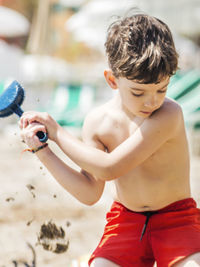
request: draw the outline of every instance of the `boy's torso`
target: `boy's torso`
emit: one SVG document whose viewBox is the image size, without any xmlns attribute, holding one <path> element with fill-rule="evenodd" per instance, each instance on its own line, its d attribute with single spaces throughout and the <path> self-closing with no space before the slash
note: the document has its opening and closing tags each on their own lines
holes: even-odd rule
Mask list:
<svg viewBox="0 0 200 267">
<path fill-rule="evenodd" d="M 190 197 L 189 174 L 189 160 L 187 142 L 185 134 L 184 123 L 182 122 L 176 136 L 172 139 L 168 141 L 146 160 L 141 164 L 123 176 L 114 180 L 116 190 L 115 191 L 115 200 L 120 202 L 129 209 L 136 211 L 143 211 L 160 209 L 175 201 Z M 105 147 L 109 153 L 136 131 L 144 121 L 144 118 L 138 118 L 130 119 L 119 107 L 117 102 L 114 98 L 100 109 L 100 126 L 97 131 L 97 135 Z"/>
</svg>

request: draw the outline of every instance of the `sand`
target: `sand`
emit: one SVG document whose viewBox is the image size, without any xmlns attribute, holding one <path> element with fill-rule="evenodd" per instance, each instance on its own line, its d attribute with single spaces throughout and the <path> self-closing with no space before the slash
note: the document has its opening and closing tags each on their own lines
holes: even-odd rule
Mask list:
<svg viewBox="0 0 200 267">
<path fill-rule="evenodd" d="M 41 267 L 45 266 L 54 267 L 66 267 L 71 266 L 71 261 L 83 255 L 91 253 L 96 246 L 102 234 L 105 221 L 105 214 L 112 202 L 110 194 L 110 184 L 108 184 L 101 200 L 93 206 L 85 206 L 71 196 L 59 185 L 42 165 L 39 161 L 36 156 L 27 152 L 21 155 L 21 151 L 26 147 L 20 140 L 16 126 L 11 127 L 1 126 L 0 139 L 0 201 L 1 205 L 0 214 L 0 267 L 18 266 L 14 262 L 24 261 L 30 267 Z M 38 245 L 38 237 L 42 224 L 50 221 L 60 227 L 65 231 L 65 239 L 69 241 L 68 247 L 65 252 L 59 254 L 46 250 L 40 245 Z M 191 176 L 192 194 L 196 201 L 200 204 L 200 157 L 191 156 Z M 72 166 L 78 169 L 54 144 L 50 142 L 50 146 L 65 160 Z M 36 256 L 36 265 L 32 263 L 34 249 Z M 26 266 L 21 264 L 20 266 Z"/>
</svg>

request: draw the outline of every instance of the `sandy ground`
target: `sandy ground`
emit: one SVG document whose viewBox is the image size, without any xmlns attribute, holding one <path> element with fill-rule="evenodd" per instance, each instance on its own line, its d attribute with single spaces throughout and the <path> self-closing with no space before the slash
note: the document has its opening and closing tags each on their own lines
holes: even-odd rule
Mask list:
<svg viewBox="0 0 200 267">
<path fill-rule="evenodd" d="M 85 254 L 91 253 L 96 246 L 101 236 L 105 220 L 105 215 L 106 211 L 110 206 L 112 201 L 110 195 L 110 186 L 109 183 L 100 202 L 93 206 L 88 207 L 80 203 L 66 192 L 51 176 L 34 155 L 28 153 L 20 154 L 24 147 L 21 142 L 15 127 L 6 127 L 2 124 L 0 129 L 5 128 L 0 134 L 0 201 L 1 205 L 0 212 L 0 267 L 6 267 L 15 266 L 13 260 L 17 261 L 22 260 L 26 261 L 31 267 L 32 253 L 30 249 L 27 245 L 27 242 L 31 244 L 35 250 L 37 258 L 37 267 L 49 266 L 50 267 L 66 267 L 70 266 L 71 261 Z M 57 254 L 44 250 L 41 246 L 37 245 L 37 236 L 40 230 L 41 224 L 51 220 L 63 228 L 69 241 L 69 249 L 64 254 Z M 196 201 L 200 204 L 200 157 L 191 156 L 191 176 L 192 194 Z M 59 150 L 54 144 L 50 144 L 61 157 L 69 162 L 70 166 L 74 166 Z M 30 191 L 26 185 L 31 185 L 35 188 Z"/>
</svg>

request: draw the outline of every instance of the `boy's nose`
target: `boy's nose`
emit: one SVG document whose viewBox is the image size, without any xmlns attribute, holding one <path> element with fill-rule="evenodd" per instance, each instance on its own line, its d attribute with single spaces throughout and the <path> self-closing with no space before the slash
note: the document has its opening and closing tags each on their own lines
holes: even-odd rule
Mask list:
<svg viewBox="0 0 200 267">
<path fill-rule="evenodd" d="M 145 101 L 144 106 L 152 109 L 156 108 L 158 104 L 158 100 L 157 97 L 153 96 L 149 98 Z"/>
</svg>

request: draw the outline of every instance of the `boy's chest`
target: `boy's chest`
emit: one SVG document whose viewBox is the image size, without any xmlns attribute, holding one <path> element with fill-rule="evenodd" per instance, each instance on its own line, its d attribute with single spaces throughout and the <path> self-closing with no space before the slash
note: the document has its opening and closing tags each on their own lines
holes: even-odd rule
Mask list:
<svg viewBox="0 0 200 267">
<path fill-rule="evenodd" d="M 102 142 L 109 152 L 113 151 L 114 149 L 122 143 L 128 138 L 136 132 L 139 128 L 144 120 L 138 121 L 131 121 L 124 119 L 125 120 L 121 120 L 114 123 L 111 123 L 109 131 L 104 133 L 104 134 L 101 139 L 103 141 Z"/>
<path fill-rule="evenodd" d="M 106 148 L 107 152 L 111 152 L 128 138 L 132 135 L 134 135 L 135 132 L 140 130 L 140 127 L 144 121 L 144 119 L 142 118 L 134 121 L 126 120 L 127 119 L 120 120 L 114 123 L 112 121 L 109 131 L 104 134 L 101 139 L 102 142 Z M 164 145 L 154 153 L 146 160 L 145 161 L 140 168 L 150 170 L 152 166 L 157 165 L 162 165 L 161 162 L 163 158 L 163 162 L 166 162 L 166 158 L 169 153 L 170 155 L 171 147 L 172 149 L 171 144 L 167 143 Z"/>
</svg>

